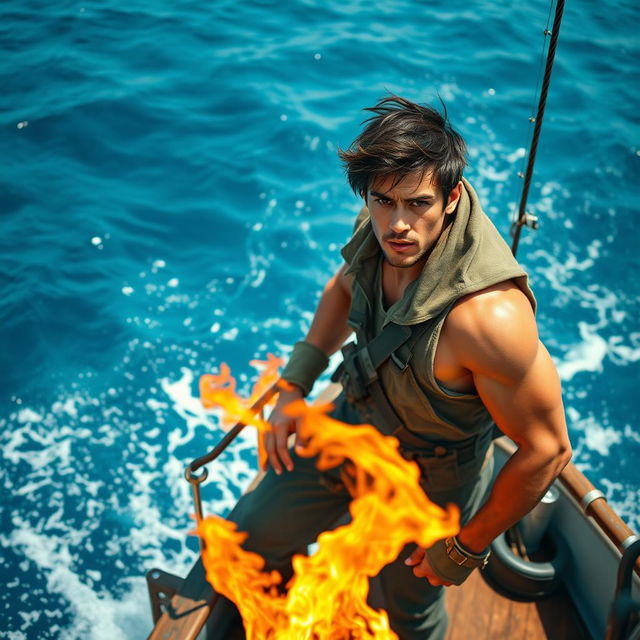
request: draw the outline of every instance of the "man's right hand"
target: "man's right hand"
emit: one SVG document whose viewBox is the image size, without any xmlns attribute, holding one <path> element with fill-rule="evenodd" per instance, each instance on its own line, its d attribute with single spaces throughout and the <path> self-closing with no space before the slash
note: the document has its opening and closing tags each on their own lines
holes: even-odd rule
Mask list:
<svg viewBox="0 0 640 640">
<path fill-rule="evenodd" d="M 290 390 L 281 390 L 276 405 L 268 420 L 273 430 L 265 434 L 264 443 L 267 454 L 267 460 L 265 467 L 270 464 L 279 476 L 285 467 L 289 471 L 293 470 L 293 465 L 288 448 L 288 436 L 297 431 L 297 420 L 289 417 L 283 413 L 283 409 L 290 403 L 304 397 L 303 390 L 292 384 Z"/>
</svg>

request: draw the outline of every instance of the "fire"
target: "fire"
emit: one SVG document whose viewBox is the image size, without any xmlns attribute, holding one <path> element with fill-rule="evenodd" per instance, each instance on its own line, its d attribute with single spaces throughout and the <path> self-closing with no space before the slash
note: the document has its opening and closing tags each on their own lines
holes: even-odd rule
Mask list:
<svg viewBox="0 0 640 640">
<path fill-rule="evenodd" d="M 214 589 L 236 603 L 244 621 L 246 636 L 249 640 L 346 640 L 350 638 L 388 640 L 397 637 L 390 628 L 386 612 L 373 610 L 367 603 L 368 580 L 396 558 L 406 543 L 413 542 L 425 547 L 459 530 L 459 512 L 453 504 L 444 510 L 429 501 L 419 485 L 419 467 L 400 456 L 397 439 L 383 435 L 370 425 L 346 425 L 327 416 L 332 405 L 310 406 L 301 400 L 288 405 L 288 414 L 298 419 L 299 431 L 304 444 L 297 452 L 304 456 L 318 456 L 317 468 L 326 470 L 346 462 L 344 480 L 353 498 L 350 507 L 351 523 L 319 535 L 317 552 L 310 557 L 299 555 L 293 558 L 294 575 L 284 595 L 278 588 L 281 578 L 277 572 L 263 572 L 264 560 L 256 554 L 242 550 L 241 545 L 247 534 L 235 530 L 235 525 L 218 517 L 209 517 L 199 523 L 197 532 L 206 543 L 202 555 L 207 578 Z M 270 428 L 263 419 L 250 420 L 246 414 L 246 405 L 235 394 L 235 385 L 230 383 L 228 367 L 217 377 L 230 393 L 213 393 L 209 376 L 206 402 L 220 405 L 231 421 L 238 415 L 261 430 Z M 265 372 L 273 376 L 273 370 L 268 367 Z"/>
<path fill-rule="evenodd" d="M 260 468 L 263 468 L 267 457 L 263 439 L 264 433 L 270 429 L 269 424 L 262 418 L 262 414 L 254 415 L 249 409 L 262 394 L 274 384 L 278 383 L 279 387 L 285 389 L 288 383 L 279 380 L 278 368 L 283 365 L 283 360 L 268 353 L 267 361 L 251 360 L 250 365 L 263 370 L 252 390 L 250 397 L 246 401 L 236 393 L 236 381 L 231 375 L 230 368 L 224 363 L 220 364 L 220 374 L 208 374 L 201 376 L 199 384 L 200 398 L 205 409 L 221 407 L 223 411 L 221 426 L 225 430 L 240 422 L 253 425 L 258 429 L 258 457 Z"/>
</svg>

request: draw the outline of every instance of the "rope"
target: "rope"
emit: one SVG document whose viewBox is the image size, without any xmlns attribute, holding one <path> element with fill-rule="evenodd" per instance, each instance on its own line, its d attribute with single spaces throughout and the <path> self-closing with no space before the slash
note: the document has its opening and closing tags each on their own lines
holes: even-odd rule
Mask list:
<svg viewBox="0 0 640 640">
<path fill-rule="evenodd" d="M 528 161 L 517 219 L 512 232 L 513 236 L 512 253 L 516 255 L 522 228 L 525 224 L 537 229 L 537 219 L 526 213 L 526 206 L 533 170 L 546 103 L 548 91 L 560 29 L 565 0 L 557 0 L 556 8 L 547 57 L 545 70 L 535 123 L 531 146 Z M 548 30 L 545 28 L 545 35 L 549 35 Z"/>
</svg>

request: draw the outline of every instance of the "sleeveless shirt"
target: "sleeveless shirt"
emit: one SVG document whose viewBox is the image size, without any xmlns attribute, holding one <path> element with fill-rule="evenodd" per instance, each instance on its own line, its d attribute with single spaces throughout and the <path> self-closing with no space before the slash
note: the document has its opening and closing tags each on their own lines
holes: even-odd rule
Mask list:
<svg viewBox="0 0 640 640">
<path fill-rule="evenodd" d="M 418 338 L 412 346 L 413 355 L 407 368 L 402 371 L 389 359 L 378 368 L 379 378 L 386 395 L 398 416 L 409 430 L 428 441 L 460 441 L 493 429 L 493 421 L 477 393 L 460 393 L 446 389 L 434 376 L 434 360 L 440 332 L 450 310 L 459 298 L 504 281 L 513 280 L 528 298 L 535 312 L 535 299 L 528 283 L 527 275 L 513 257 L 509 248 L 482 209 L 475 191 L 464 178 L 462 193 L 452 221 L 440 236 L 420 275 L 405 288 L 402 298 L 388 308 L 384 309 L 381 276 L 382 251 L 373 231 L 368 213 L 364 212 L 351 239 L 341 252 L 348 265 L 346 273 L 354 276 L 349 323 L 353 328 L 360 324 L 369 341 L 390 322 L 403 325 L 422 325 Z"/>
</svg>

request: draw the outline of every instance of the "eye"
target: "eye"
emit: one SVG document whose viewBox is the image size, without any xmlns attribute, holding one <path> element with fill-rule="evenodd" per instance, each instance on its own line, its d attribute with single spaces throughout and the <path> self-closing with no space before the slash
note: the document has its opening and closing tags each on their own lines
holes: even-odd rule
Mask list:
<svg viewBox="0 0 640 640">
<path fill-rule="evenodd" d="M 387 198 L 381 197 L 377 197 L 373 200 L 382 206 L 388 206 L 391 204 L 391 200 Z"/>
<path fill-rule="evenodd" d="M 431 205 L 431 202 L 427 200 L 416 200 L 411 202 L 412 206 L 418 208 L 422 208 L 427 207 Z"/>
</svg>

